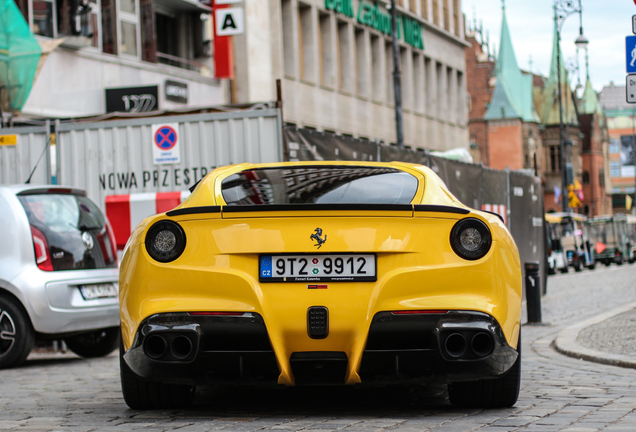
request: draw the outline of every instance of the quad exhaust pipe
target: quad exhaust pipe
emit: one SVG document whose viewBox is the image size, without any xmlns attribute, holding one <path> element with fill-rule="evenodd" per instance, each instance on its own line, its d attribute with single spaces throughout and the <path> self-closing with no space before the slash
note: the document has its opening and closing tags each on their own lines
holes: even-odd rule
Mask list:
<svg viewBox="0 0 636 432">
<path fill-rule="evenodd" d="M 479 359 L 484 358 L 492 353 L 494 346 L 494 338 L 490 333 L 482 331 L 467 331 L 463 332 L 454 332 L 450 334 L 444 339 L 443 346 L 443 354 L 450 359 Z"/>
</svg>

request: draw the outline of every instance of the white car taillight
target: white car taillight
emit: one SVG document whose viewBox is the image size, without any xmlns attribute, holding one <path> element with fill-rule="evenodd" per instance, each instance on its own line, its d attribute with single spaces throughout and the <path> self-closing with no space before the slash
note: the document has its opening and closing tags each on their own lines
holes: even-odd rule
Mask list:
<svg viewBox="0 0 636 432">
<path fill-rule="evenodd" d="M 32 235 L 35 253 L 36 263 L 39 268 L 44 271 L 53 271 L 52 261 L 48 245 L 46 238 L 42 232 L 33 226 L 31 226 Z"/>
</svg>

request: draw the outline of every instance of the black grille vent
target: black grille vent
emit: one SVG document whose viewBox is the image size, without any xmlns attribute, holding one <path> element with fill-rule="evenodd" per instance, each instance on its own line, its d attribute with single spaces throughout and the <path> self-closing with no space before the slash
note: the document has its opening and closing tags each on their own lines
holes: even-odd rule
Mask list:
<svg viewBox="0 0 636 432">
<path fill-rule="evenodd" d="M 328 333 L 328 309 L 325 307 L 319 306 L 309 307 L 307 314 L 307 321 L 308 333 L 311 338 L 316 339 L 322 339 L 327 337 Z"/>
</svg>

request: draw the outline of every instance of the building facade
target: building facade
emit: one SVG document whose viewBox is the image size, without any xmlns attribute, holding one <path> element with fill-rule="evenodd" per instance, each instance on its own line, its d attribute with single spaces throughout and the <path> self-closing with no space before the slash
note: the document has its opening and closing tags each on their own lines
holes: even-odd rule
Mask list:
<svg viewBox="0 0 636 432">
<path fill-rule="evenodd" d="M 213 78 L 211 7 L 195 0 L 97 0 L 81 1 L 59 0 L 16 0 L 17 5 L 42 48 L 43 55 L 30 96 L 22 111 L 24 117 L 66 118 L 100 115 L 110 111 L 138 112 L 218 105 L 229 101 L 228 84 Z"/>
<path fill-rule="evenodd" d="M 636 105 L 626 102 L 626 90 L 624 85 L 617 86 L 612 82 L 603 88 L 599 95 L 600 103 L 604 110 L 607 117 L 607 124 L 609 135 L 609 170 L 611 178 L 612 198 L 612 205 L 615 213 L 635 213 L 634 208 L 626 209 L 627 196 L 635 199 L 636 183 L 635 169 L 636 163 Z"/>
<path fill-rule="evenodd" d="M 22 112 L 23 117 L 64 118 L 94 116 L 116 111 L 138 112 L 195 108 L 226 104 L 250 104 L 277 99 L 277 79 L 282 80 L 283 118 L 288 124 L 390 144 L 396 141 L 393 84 L 393 53 L 390 2 L 385 0 L 238 0 L 229 6 L 242 9 L 243 32 L 232 37 L 233 79 L 215 79 L 213 51 L 213 6 L 194 0 L 91 0 L 80 2 L 65 0 L 15 0 L 45 54 L 29 98 Z M 405 144 L 414 148 L 442 151 L 457 148 L 468 148 L 467 107 L 464 50 L 466 46 L 461 0 L 398 0 L 398 24 Z"/>
<path fill-rule="evenodd" d="M 388 1 L 358 0 L 269 0 L 243 3 L 245 11 L 245 34 L 234 37 L 236 78 L 233 88 L 234 101 L 241 103 L 275 98 L 275 79 L 282 79 L 285 122 L 304 127 L 393 144 L 396 139 L 393 88 L 393 52 Z M 413 0 L 398 2 L 399 53 L 402 85 L 405 143 L 413 148 L 444 150 L 460 147 L 468 149 L 467 114 L 464 51 L 465 45 L 461 0 Z"/>
<path fill-rule="evenodd" d="M 568 199 L 568 210 L 592 216 L 611 212 L 609 195 L 611 191 L 607 165 L 607 131 L 605 117 L 589 80 L 580 101 L 570 87 L 567 72 L 563 64 L 557 65 L 557 54 L 560 50 L 557 41 L 555 24 L 550 74 L 546 78 L 519 69 L 507 23 L 504 6 L 499 51 L 496 59 L 488 53 L 489 49 L 481 37 L 482 31 L 474 25 L 467 37 L 472 46 L 466 50 L 467 77 L 470 102 L 470 125 L 471 149 L 485 165 L 496 169 L 529 170 L 541 177 L 544 189 L 544 206 L 547 212 L 563 210 L 562 198 L 564 194 Z M 561 128 L 563 132 L 566 164 L 565 168 L 561 156 Z M 567 175 L 568 190 L 563 191 L 564 168 Z"/>
</svg>

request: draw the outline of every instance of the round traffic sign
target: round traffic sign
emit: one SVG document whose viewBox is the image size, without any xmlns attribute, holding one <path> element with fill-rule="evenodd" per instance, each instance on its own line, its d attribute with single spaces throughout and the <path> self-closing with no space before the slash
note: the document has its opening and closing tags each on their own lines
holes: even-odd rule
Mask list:
<svg viewBox="0 0 636 432">
<path fill-rule="evenodd" d="M 159 128 L 156 132 L 154 138 L 154 142 L 160 150 L 166 151 L 172 149 L 176 145 L 177 141 L 177 132 L 171 127 L 166 125 Z"/>
</svg>

